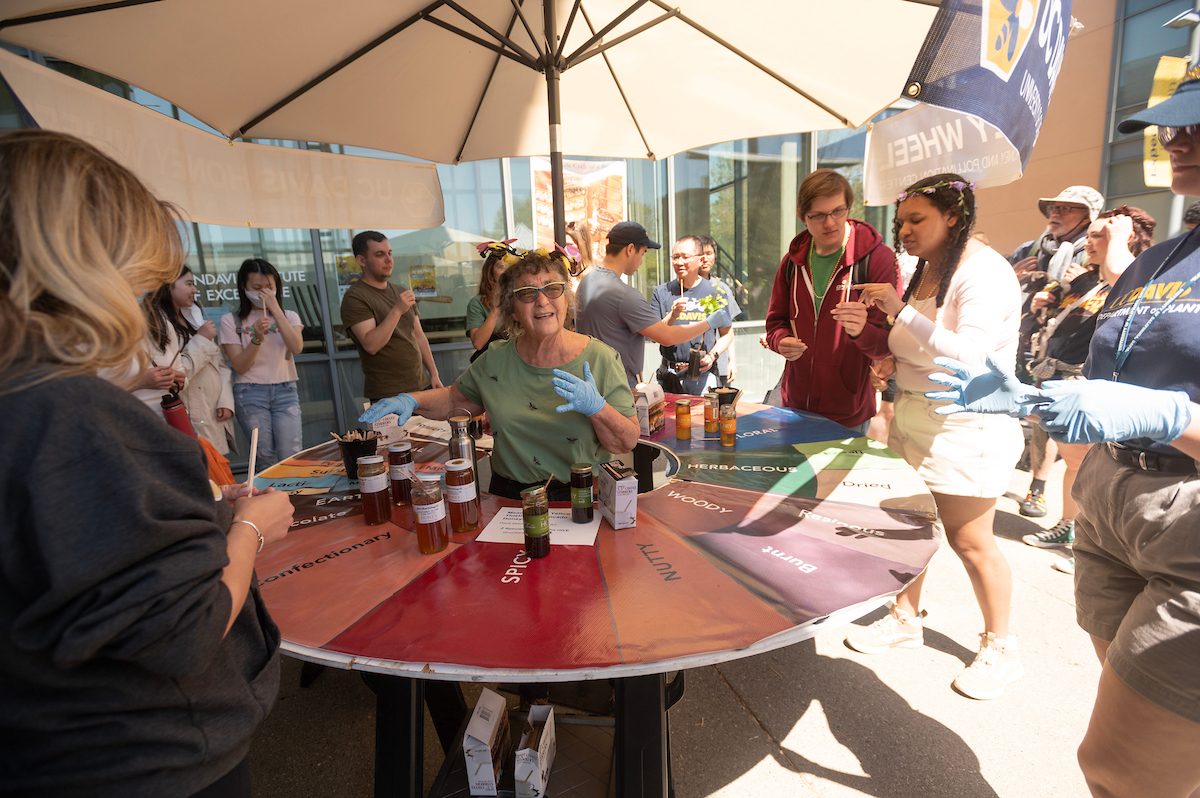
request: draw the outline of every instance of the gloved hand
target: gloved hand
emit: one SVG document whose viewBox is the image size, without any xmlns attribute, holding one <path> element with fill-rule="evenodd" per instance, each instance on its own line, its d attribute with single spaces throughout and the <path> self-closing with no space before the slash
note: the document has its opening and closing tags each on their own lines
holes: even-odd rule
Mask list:
<svg viewBox="0 0 1200 798">
<path fill-rule="evenodd" d="M 391 413 L 395 413 L 399 416 L 397 424 L 403 426 L 419 406 L 417 402 L 410 394 L 403 393 L 393 397 L 384 399 L 375 403 L 359 417 L 359 421 L 365 423 L 372 423 Z"/>
<path fill-rule="evenodd" d="M 1191 422 L 1190 397 L 1185 392 L 1157 390 L 1135 385 L 1098 379 L 1090 380 L 1051 381 L 1043 384 L 1043 392 L 1052 402 L 1036 412 L 1042 419 L 1040 424 L 1056 441 L 1068 443 L 1085 443 L 1116 442 L 1139 438 L 1168 443 L 1181 436 Z"/>
<path fill-rule="evenodd" d="M 950 370 L 953 375 L 931 374 L 929 380 L 948 386 L 950 391 L 926 391 L 925 398 L 936 401 L 950 400 L 952 404 L 937 408 L 935 412 L 941 415 L 947 415 L 959 412 L 970 412 L 996 414 L 1005 414 L 1018 418 L 1028 416 L 1035 406 L 1050 402 L 1038 390 L 1021 382 L 1013 374 L 1008 373 L 995 363 L 989 355 L 986 360 L 987 371 L 973 371 L 959 361 L 944 357 L 935 358 L 934 362 L 939 366 Z"/>
<path fill-rule="evenodd" d="M 557 412 L 562 413 L 574 410 L 587 416 L 591 416 L 601 411 L 606 404 L 606 400 L 599 392 L 590 370 L 590 364 L 585 361 L 583 379 L 560 369 L 554 369 L 554 389 L 560 396 L 567 400 L 567 404 L 556 407 Z"/>
<path fill-rule="evenodd" d="M 708 315 L 707 320 L 710 327 L 715 330 L 717 329 L 730 327 L 732 323 L 730 316 L 725 308 L 721 308 Z"/>
</svg>

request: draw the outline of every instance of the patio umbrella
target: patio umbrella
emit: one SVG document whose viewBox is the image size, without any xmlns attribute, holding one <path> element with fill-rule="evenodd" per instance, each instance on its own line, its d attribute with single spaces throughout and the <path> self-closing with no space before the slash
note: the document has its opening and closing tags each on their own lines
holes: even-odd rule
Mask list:
<svg viewBox="0 0 1200 798">
<path fill-rule="evenodd" d="M 226 136 L 317 141 L 392 151 L 442 163 L 549 154 L 554 167 L 555 235 L 564 240 L 561 170 L 562 154 L 655 158 L 716 142 L 781 133 L 859 126 L 897 98 L 935 12 L 928 0 L 672 0 L 340 0 L 120 0 L 102 3 L 73 0 L 6 0 L 0 21 L 0 41 L 40 51 L 118 78 L 168 100 Z"/>
</svg>

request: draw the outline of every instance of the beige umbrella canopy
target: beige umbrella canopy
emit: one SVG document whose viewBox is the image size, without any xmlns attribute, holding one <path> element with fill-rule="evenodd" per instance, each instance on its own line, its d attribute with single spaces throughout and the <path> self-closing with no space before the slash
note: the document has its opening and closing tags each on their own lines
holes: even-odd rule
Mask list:
<svg viewBox="0 0 1200 798">
<path fill-rule="evenodd" d="M 5 0 L 0 21 L 0 40 L 49 54 L 118 78 L 169 100 L 227 136 L 304 140 L 370 147 L 444 163 L 494 158 L 568 153 L 611 157 L 658 158 L 711 143 L 779 133 L 858 126 L 897 98 L 935 12 L 930 3 L 904 0 L 480 0 L 136 0 L 81 4 L 79 0 Z"/>
</svg>

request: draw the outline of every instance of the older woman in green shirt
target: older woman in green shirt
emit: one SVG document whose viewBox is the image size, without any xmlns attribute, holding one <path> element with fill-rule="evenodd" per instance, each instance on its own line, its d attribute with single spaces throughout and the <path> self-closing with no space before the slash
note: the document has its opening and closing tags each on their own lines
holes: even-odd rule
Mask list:
<svg viewBox="0 0 1200 798">
<path fill-rule="evenodd" d="M 551 479 L 550 500 L 567 500 L 571 463 L 580 462 L 601 463 L 612 459 L 612 455 L 632 451 L 640 433 L 632 398 L 618 353 L 601 342 L 564 328 L 574 298 L 563 260 L 532 251 L 504 272 L 500 282 L 498 326 L 511 336 L 490 346 L 451 387 L 395 396 L 374 404 L 359 420 L 368 423 L 394 411 L 403 423 L 414 413 L 433 419 L 444 419 L 456 408 L 488 413 L 495 442 L 490 493 L 517 500 L 521 489 Z"/>
</svg>

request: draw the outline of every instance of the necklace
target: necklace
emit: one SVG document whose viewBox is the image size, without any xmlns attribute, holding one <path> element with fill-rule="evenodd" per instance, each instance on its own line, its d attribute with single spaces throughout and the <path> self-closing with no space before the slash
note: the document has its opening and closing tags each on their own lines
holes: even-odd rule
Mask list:
<svg viewBox="0 0 1200 798">
<path fill-rule="evenodd" d="M 936 297 L 936 292 L 922 300 L 917 299 L 917 294 L 923 290 L 927 274 L 932 270 L 926 262 L 926 268 L 922 270 L 922 274 L 917 287 L 910 297 L 910 301 L 917 312 L 923 314 L 924 309 L 933 298 Z"/>
</svg>

